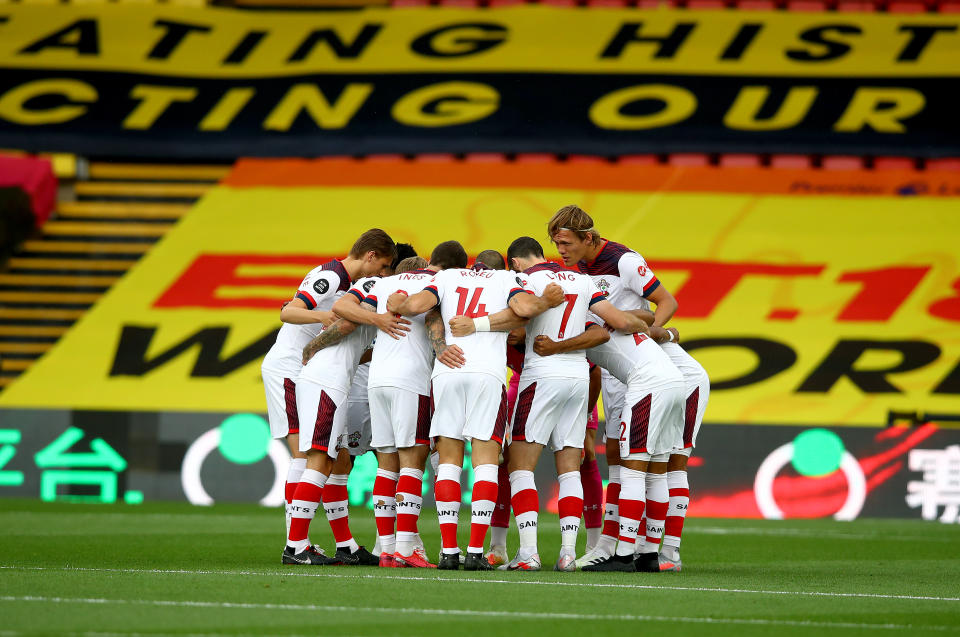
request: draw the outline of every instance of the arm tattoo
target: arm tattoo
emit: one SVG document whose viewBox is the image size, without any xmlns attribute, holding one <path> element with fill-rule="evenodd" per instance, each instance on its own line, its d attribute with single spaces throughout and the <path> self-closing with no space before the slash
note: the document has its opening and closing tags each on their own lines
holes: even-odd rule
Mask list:
<svg viewBox="0 0 960 637">
<path fill-rule="evenodd" d="M 425 324 L 430 342 L 436 357 L 438 356 L 446 349 L 445 336 L 445 330 L 440 312 L 436 310 L 430 310 L 425 317 Z"/>
<path fill-rule="evenodd" d="M 338 319 L 312 340 L 308 344 L 304 349 L 305 352 L 309 352 L 311 358 L 317 352 L 340 341 L 348 335 L 351 331 L 345 331 L 345 329 L 350 323 L 344 319 Z"/>
</svg>

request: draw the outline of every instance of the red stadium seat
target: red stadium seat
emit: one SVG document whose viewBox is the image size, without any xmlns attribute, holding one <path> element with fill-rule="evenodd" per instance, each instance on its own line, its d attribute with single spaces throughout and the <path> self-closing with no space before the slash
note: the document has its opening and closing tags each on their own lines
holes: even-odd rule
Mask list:
<svg viewBox="0 0 960 637">
<path fill-rule="evenodd" d="M 864 160 L 862 157 L 850 156 L 838 156 L 825 156 L 822 160 L 822 168 L 826 170 L 859 170 L 864 168 Z"/>
<path fill-rule="evenodd" d="M 470 153 L 465 156 L 465 161 L 473 163 L 503 163 L 508 161 L 507 156 L 501 153 Z"/>
<path fill-rule="evenodd" d="M 905 157 L 878 157 L 874 159 L 873 165 L 875 170 L 914 170 L 917 164 L 913 158 Z"/>
<path fill-rule="evenodd" d="M 459 8 L 477 8 L 479 4 L 478 0 L 440 0 L 440 6 Z"/>
<path fill-rule="evenodd" d="M 629 165 L 654 165 L 659 163 L 659 160 L 657 156 L 652 154 L 644 154 L 642 155 L 628 155 L 622 156 L 618 159 L 618 163 Z"/>
<path fill-rule="evenodd" d="M 668 161 L 671 165 L 680 166 L 704 166 L 709 165 L 709 159 L 708 155 L 701 153 L 676 153 L 668 156 Z"/>
<path fill-rule="evenodd" d="M 748 10 L 773 10 L 777 8 L 777 3 L 773 0 L 741 0 L 736 3 L 737 9 Z"/>
<path fill-rule="evenodd" d="M 363 160 L 370 162 L 399 162 L 406 161 L 406 158 L 400 154 L 381 154 L 379 155 L 369 155 L 364 157 Z"/>
<path fill-rule="evenodd" d="M 455 155 L 446 153 L 429 153 L 425 154 L 417 154 L 414 161 L 425 163 L 443 163 L 456 161 Z"/>
<path fill-rule="evenodd" d="M 516 161 L 519 163 L 550 163 L 556 161 L 557 159 L 555 155 L 544 153 L 521 153 L 516 156 Z"/>
<path fill-rule="evenodd" d="M 937 7 L 940 13 L 960 13 L 960 2 L 942 2 Z"/>
<path fill-rule="evenodd" d="M 781 155 L 772 155 L 770 165 L 775 168 L 798 169 L 807 169 L 811 168 L 813 163 L 811 157 L 806 155 L 779 154 Z"/>
<path fill-rule="evenodd" d="M 725 167 L 758 167 L 762 165 L 761 156 L 754 154 L 721 154 L 719 160 L 719 165 Z"/>
<path fill-rule="evenodd" d="M 786 4 L 787 11 L 804 12 L 825 12 L 828 8 L 827 3 L 822 0 L 788 0 Z"/>
<path fill-rule="evenodd" d="M 841 0 L 837 5 L 837 10 L 841 12 L 875 12 L 877 8 L 876 3 L 866 0 Z"/>
<path fill-rule="evenodd" d="M 488 6 L 493 7 L 497 7 L 514 6 L 526 4 L 525 0 L 489 0 Z"/>
<path fill-rule="evenodd" d="M 930 159 L 926 161 L 926 170 L 949 171 L 960 171 L 960 158 L 939 158 L 935 159 Z"/>
<path fill-rule="evenodd" d="M 626 6 L 626 0 L 587 0 L 587 6 L 597 8 L 622 8 Z"/>
<path fill-rule="evenodd" d="M 566 162 L 573 164 L 606 164 L 610 161 L 603 157 L 591 155 L 569 155 Z"/>
<path fill-rule="evenodd" d="M 692 9 L 721 9 L 726 8 L 725 0 L 688 0 L 686 7 Z"/>
<path fill-rule="evenodd" d="M 898 1 L 888 3 L 887 8 L 888 12 L 893 13 L 922 13 L 927 12 L 927 6 L 921 2 Z"/>
<path fill-rule="evenodd" d="M 391 6 L 395 8 L 414 7 L 423 7 L 429 5 L 429 0 L 391 0 Z"/>
</svg>

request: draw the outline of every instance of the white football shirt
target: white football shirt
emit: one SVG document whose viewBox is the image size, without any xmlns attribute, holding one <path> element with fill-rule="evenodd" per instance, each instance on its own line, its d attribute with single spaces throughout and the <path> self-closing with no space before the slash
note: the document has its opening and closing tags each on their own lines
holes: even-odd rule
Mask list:
<svg viewBox="0 0 960 637">
<path fill-rule="evenodd" d="M 386 334 L 379 335 L 374 346 L 370 367 L 368 387 L 395 387 L 405 389 L 421 395 L 429 395 L 431 372 L 434 361 L 434 355 L 425 326 L 425 314 L 409 317 L 411 323 L 405 336 L 397 340 Z M 401 290 L 409 295 L 422 291 L 437 273 L 430 270 L 415 270 L 379 280 L 363 302 L 373 306 L 378 313 L 387 313 L 386 305 L 388 296 Z"/>
<path fill-rule="evenodd" d="M 544 357 L 535 353 L 533 346 L 536 336 L 545 335 L 555 341 L 567 340 L 583 333 L 589 307 L 606 298 L 588 276 L 566 270 L 556 263 L 544 262 L 528 269 L 519 275 L 526 289 L 537 295 L 542 295 L 546 287 L 553 282 L 564 290 L 565 302 L 531 319 L 526 328 L 526 351 L 522 375 L 523 379 L 531 379 L 555 377 L 566 378 L 586 378 L 589 372 L 588 364 L 583 349 Z"/>
<path fill-rule="evenodd" d="M 640 387 L 653 388 L 663 383 L 663 376 L 656 370 L 673 367 L 669 357 L 657 343 L 645 334 L 624 334 L 613 330 L 610 334 L 610 339 L 605 343 L 586 350 L 587 359 L 600 367 L 622 383 Z"/>
<path fill-rule="evenodd" d="M 487 269 L 478 270 L 466 269 L 448 269 L 437 273 L 425 288 L 437 296 L 445 329 L 445 340 L 448 345 L 457 345 L 463 350 L 465 361 L 464 367 L 452 369 L 439 362 L 434 363 L 432 378 L 446 373 L 469 372 L 485 373 L 495 377 L 503 384 L 506 374 L 506 332 L 481 332 L 462 337 L 454 337 L 450 332 L 449 319 L 461 315 L 476 318 L 490 315 L 506 308 L 510 297 L 517 293 L 526 293 L 522 286 L 522 281 L 512 272 Z"/>
<path fill-rule="evenodd" d="M 296 382 L 310 381 L 348 394 L 362 354 L 370 345 L 377 331 L 373 326 L 362 324 L 340 341 L 317 352 L 301 370 Z M 363 300 L 376 283 L 377 278 L 369 277 L 358 280 L 347 292 Z"/>
<path fill-rule="evenodd" d="M 590 276 L 599 289 L 606 294 L 608 300 L 616 307 L 622 310 L 649 309 L 648 296 L 661 284 L 641 255 L 621 244 L 605 240 L 603 246 L 595 261 L 590 262 L 582 261 L 578 263 L 579 271 Z"/>
<path fill-rule="evenodd" d="M 295 378 L 299 373 L 302 366 L 302 352 L 304 347 L 323 330 L 323 325 L 319 323 L 297 325 L 284 323 L 279 330 L 276 342 L 264 357 L 262 369 L 290 378 Z M 342 296 L 350 287 L 350 277 L 339 260 L 333 260 L 310 271 L 303 280 L 298 288 L 294 298 L 301 299 L 309 310 L 330 310 L 336 300 Z"/>
</svg>

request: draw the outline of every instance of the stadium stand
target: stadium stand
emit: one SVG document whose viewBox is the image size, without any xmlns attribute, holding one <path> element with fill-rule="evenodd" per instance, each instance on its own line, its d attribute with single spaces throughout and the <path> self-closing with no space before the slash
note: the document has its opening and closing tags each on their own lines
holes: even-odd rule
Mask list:
<svg viewBox="0 0 960 637">
<path fill-rule="evenodd" d="M 80 169 L 88 174 L 83 179 L 62 181 L 57 207 L 49 220 L 13 254 L 0 274 L 0 389 L 12 382 L 46 351 L 129 269 L 160 239 L 207 189 L 229 169 L 224 166 L 161 165 L 95 162 Z"/>
</svg>

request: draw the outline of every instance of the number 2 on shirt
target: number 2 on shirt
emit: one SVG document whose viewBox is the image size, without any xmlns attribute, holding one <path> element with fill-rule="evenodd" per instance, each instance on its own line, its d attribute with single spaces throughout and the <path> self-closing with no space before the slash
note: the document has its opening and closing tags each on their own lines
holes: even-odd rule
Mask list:
<svg viewBox="0 0 960 637">
<path fill-rule="evenodd" d="M 459 296 L 457 311 L 457 315 L 466 316 L 472 318 L 487 316 L 485 304 L 479 304 L 482 289 L 475 289 L 468 306 L 467 301 L 469 290 L 459 286 L 455 291 Z"/>
<path fill-rule="evenodd" d="M 565 294 L 566 306 L 562 318 L 557 337 L 559 339 L 563 339 L 564 337 L 566 325 L 578 298 L 578 294 Z"/>
</svg>

